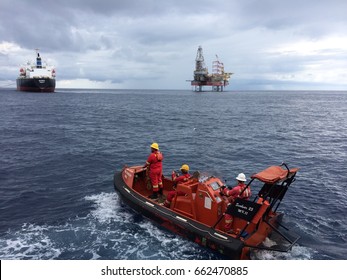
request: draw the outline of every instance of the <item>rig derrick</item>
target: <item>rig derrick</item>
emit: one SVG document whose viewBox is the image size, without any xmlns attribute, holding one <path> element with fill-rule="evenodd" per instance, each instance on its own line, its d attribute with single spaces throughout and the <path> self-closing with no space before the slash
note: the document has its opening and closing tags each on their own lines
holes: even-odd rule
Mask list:
<svg viewBox="0 0 347 280">
<path fill-rule="evenodd" d="M 211 86 L 213 91 L 223 91 L 225 86 L 229 85 L 229 81 L 230 77 L 233 73 L 228 73 L 224 71 L 224 65 L 219 59 L 217 55 L 215 60 L 212 65 L 212 74 L 209 74 L 206 66 L 205 65 L 202 47 L 199 45 L 195 62 L 194 80 L 189 80 L 195 91 L 202 91 L 203 86 Z"/>
</svg>

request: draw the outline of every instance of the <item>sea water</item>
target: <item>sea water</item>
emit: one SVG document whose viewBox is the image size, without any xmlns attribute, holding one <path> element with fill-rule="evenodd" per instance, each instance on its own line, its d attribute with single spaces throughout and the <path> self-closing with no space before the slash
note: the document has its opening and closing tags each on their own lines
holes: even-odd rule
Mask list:
<svg viewBox="0 0 347 280">
<path fill-rule="evenodd" d="M 243 172 L 247 177 L 268 167 L 286 162 L 291 167 L 300 167 L 297 178 L 288 191 L 279 209 L 284 213 L 284 223 L 302 237 L 289 253 L 254 251 L 251 258 L 260 259 L 345 259 L 347 255 L 347 162 L 347 92 L 289 91 L 245 91 L 205 92 L 154 90 L 56 90 L 54 94 L 24 93 L 9 89 L 1 89 L 0 97 L 0 259 L 128 259 L 137 260 L 160 259 L 164 260 L 185 259 L 220 259 L 224 257 L 161 228 L 123 203 L 113 187 L 113 173 L 126 165 L 144 164 L 150 152 L 150 144 L 156 141 L 164 155 L 164 174 L 168 176 L 173 169 L 177 170 L 182 164 L 188 164 L 192 170 L 199 170 L 218 176 L 232 186 L 238 173 Z"/>
</svg>

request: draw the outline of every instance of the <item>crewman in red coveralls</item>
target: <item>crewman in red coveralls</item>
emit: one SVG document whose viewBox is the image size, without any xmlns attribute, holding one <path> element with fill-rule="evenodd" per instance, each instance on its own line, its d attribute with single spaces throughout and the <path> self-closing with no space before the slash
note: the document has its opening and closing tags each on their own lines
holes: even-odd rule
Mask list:
<svg viewBox="0 0 347 280">
<path fill-rule="evenodd" d="M 175 189 L 178 183 L 187 181 L 191 176 L 189 173 L 189 167 L 187 164 L 183 164 L 181 168 L 180 169 L 182 174 L 179 177 L 178 174 L 174 170 L 172 173 L 172 179 L 174 183 L 174 189 Z M 185 195 L 185 193 L 181 191 L 178 191 L 174 190 L 169 192 L 163 205 L 169 208 L 170 208 L 171 202 L 177 193 L 178 197 L 180 195 Z"/>
<path fill-rule="evenodd" d="M 144 166 L 145 168 L 149 168 L 149 177 L 152 185 L 153 191 L 153 192 L 149 197 L 149 198 L 154 199 L 158 199 L 158 194 L 162 194 L 163 187 L 162 178 L 162 167 L 163 155 L 159 150 L 159 145 L 156 143 L 152 143 L 150 147 L 151 147 L 151 153 L 148 158 L 145 165 Z"/>
<path fill-rule="evenodd" d="M 227 196 L 230 203 L 231 203 L 238 197 L 248 200 L 251 195 L 251 191 L 249 185 L 246 189 L 246 177 L 244 173 L 240 173 L 236 178 L 238 185 L 231 189 L 227 188 L 224 188 L 221 193 Z M 226 231 L 230 231 L 232 226 L 233 218 L 230 214 L 225 214 L 225 229 Z"/>
</svg>

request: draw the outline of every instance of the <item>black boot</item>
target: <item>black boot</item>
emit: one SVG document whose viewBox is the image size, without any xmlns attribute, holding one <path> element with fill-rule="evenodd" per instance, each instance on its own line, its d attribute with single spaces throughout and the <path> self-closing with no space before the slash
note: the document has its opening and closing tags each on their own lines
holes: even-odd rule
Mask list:
<svg viewBox="0 0 347 280">
<path fill-rule="evenodd" d="M 164 202 L 165 198 L 164 194 L 163 193 L 163 188 L 160 188 L 158 194 L 158 198 L 160 203 Z"/>
<path fill-rule="evenodd" d="M 157 192 L 153 192 L 149 197 L 149 198 L 154 200 L 158 199 L 158 193 Z"/>
</svg>

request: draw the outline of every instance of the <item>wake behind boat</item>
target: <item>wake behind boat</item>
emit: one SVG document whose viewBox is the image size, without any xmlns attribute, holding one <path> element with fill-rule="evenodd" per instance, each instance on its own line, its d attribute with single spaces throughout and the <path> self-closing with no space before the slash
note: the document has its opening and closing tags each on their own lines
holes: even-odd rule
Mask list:
<svg viewBox="0 0 347 280">
<path fill-rule="evenodd" d="M 42 62 L 40 55 L 36 49 L 37 56 L 36 59 L 36 63 L 32 63 L 28 62 L 26 65 L 21 67 L 20 70 L 19 76 L 16 80 L 17 86 L 17 91 L 38 92 L 54 92 L 56 84 L 55 78 L 56 74 L 54 67 Z"/>
<path fill-rule="evenodd" d="M 245 188 L 259 189 L 258 194 L 251 200 L 246 200 L 238 197 L 231 204 L 227 197 L 223 195 L 223 189 L 225 185 L 219 178 L 212 176 L 205 176 L 196 171 L 188 181 L 177 183 L 176 194 L 169 207 L 165 207 L 160 201 L 148 198 L 152 192 L 145 168 L 139 166 L 125 167 L 120 171 L 114 173 L 114 186 L 125 202 L 139 212 L 155 221 L 160 225 L 171 231 L 187 238 L 203 246 L 208 247 L 221 253 L 232 259 L 250 259 L 250 249 L 266 250 L 288 252 L 300 237 L 293 233 L 281 223 L 282 213 L 276 212 L 289 187 L 295 178 L 298 168 L 290 169 L 284 163 L 285 169 L 280 166 L 272 166 L 251 176 L 251 180 Z M 163 194 L 162 201 L 174 188 L 174 182 L 170 179 L 163 176 Z M 227 231 L 224 217 L 228 214 L 233 217 L 231 227 Z M 264 242 L 269 237 L 276 239 L 276 245 L 266 246 Z M 255 184 L 262 185 L 257 188 Z M 186 195 L 176 195 L 182 193 Z"/>
</svg>

